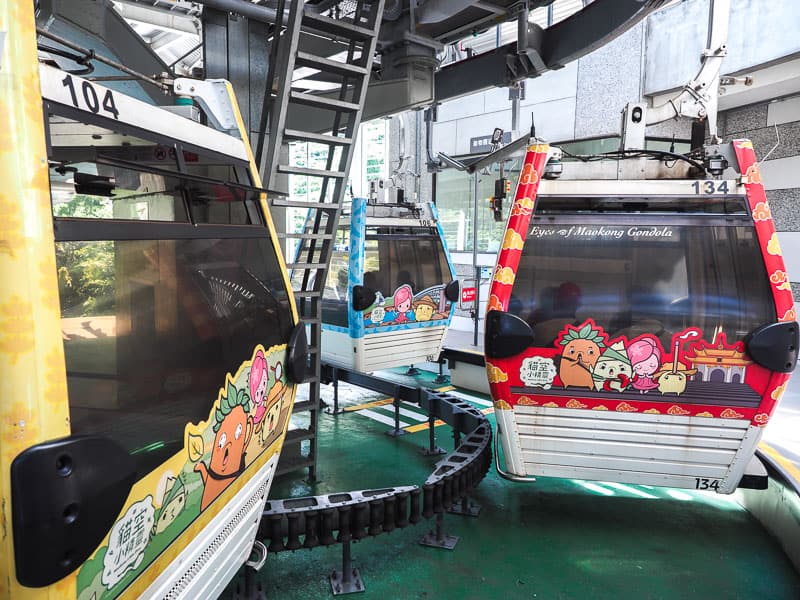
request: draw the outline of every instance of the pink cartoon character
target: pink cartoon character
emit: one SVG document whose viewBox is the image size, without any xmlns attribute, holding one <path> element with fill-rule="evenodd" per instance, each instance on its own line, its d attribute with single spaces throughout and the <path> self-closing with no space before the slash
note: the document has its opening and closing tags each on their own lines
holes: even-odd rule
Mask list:
<svg viewBox="0 0 800 600">
<path fill-rule="evenodd" d="M 249 377 L 249 386 L 251 395 L 255 408 L 255 413 L 253 417 L 253 421 L 255 428 L 255 432 L 259 432 L 263 426 L 262 422 L 267 412 L 267 406 L 266 397 L 269 374 L 268 364 L 262 350 L 259 349 L 253 359 Z"/>
<path fill-rule="evenodd" d="M 651 335 L 644 335 L 630 343 L 627 350 L 633 368 L 632 388 L 639 390 L 643 394 L 657 388 L 658 384 L 654 376 L 660 367 L 663 351 L 657 338 Z"/>
<path fill-rule="evenodd" d="M 410 285 L 404 284 L 397 288 L 393 296 L 394 302 L 394 310 L 387 312 L 387 316 L 386 320 L 392 321 L 399 324 L 403 324 L 415 320 L 414 313 L 412 310 L 413 298 L 413 293 Z"/>
</svg>

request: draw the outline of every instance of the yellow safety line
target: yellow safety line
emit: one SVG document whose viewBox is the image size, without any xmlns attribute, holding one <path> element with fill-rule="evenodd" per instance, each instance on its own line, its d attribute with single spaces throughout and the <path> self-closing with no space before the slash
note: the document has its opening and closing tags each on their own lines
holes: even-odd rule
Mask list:
<svg viewBox="0 0 800 600">
<path fill-rule="evenodd" d="M 790 461 L 769 445 L 762 441 L 759 445 L 762 450 L 782 466 L 796 481 L 800 483 L 800 469 L 794 463 Z"/>
<path fill-rule="evenodd" d="M 343 409 L 345 412 L 349 412 L 381 406 L 393 403 L 394 398 L 386 398 L 384 399 L 378 400 L 358 405 L 350 406 L 346 407 Z"/>
<path fill-rule="evenodd" d="M 358 405 L 350 406 L 343 408 L 344 412 L 350 412 L 382 406 L 393 402 L 394 398 L 390 397 Z M 435 391 L 442 392 L 450 391 L 456 389 L 454 386 L 445 386 L 440 388 L 436 388 Z"/>
<path fill-rule="evenodd" d="M 407 432 L 412 433 L 424 430 L 428 428 L 428 422 L 418 424 L 409 426 L 403 429 Z M 494 412 L 494 407 L 488 407 L 481 410 L 481 414 L 490 414 Z M 445 422 L 437 419 L 434 423 L 434 426 L 437 427 L 445 424 Z"/>
<path fill-rule="evenodd" d="M 404 431 L 411 433 L 413 433 L 424 430 L 428 429 L 428 422 L 424 422 L 419 424 L 414 425 L 404 428 Z M 434 423 L 434 427 L 446 424 L 445 422 L 437 419 Z"/>
<path fill-rule="evenodd" d="M 393 403 L 394 399 L 390 397 L 358 405 L 350 406 L 343 408 L 344 412 L 351 412 L 383 406 Z M 424 430 L 428 428 L 428 421 L 422 423 L 405 427 L 404 431 L 412 433 Z M 434 389 L 435 391 L 444 392 L 455 390 L 455 386 L 450 385 Z M 480 410 L 484 414 L 488 414 L 494 412 L 493 406 Z M 446 424 L 441 420 L 436 420 L 433 425 L 437 427 Z"/>
</svg>

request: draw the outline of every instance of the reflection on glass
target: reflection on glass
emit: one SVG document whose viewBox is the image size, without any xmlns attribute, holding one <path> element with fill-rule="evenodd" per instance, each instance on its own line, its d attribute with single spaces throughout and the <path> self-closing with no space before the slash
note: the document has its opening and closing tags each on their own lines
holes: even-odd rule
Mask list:
<svg viewBox="0 0 800 600">
<path fill-rule="evenodd" d="M 182 172 L 178 173 L 178 162 L 174 147 L 51 114 L 48 121 L 51 141 L 50 174 L 53 215 L 60 217 L 149 221 L 162 221 L 244 225 L 262 223 L 258 205 L 258 192 L 228 184 L 251 185 L 244 162 L 200 152 L 182 151 Z"/>
<path fill-rule="evenodd" d="M 536 347 L 550 347 L 563 327 L 591 318 L 612 337 L 625 336 L 630 339 L 643 333 L 652 333 L 668 346 L 672 334 L 692 325 L 708 332 L 725 331 L 729 342 L 742 340 L 756 327 L 775 320 L 774 306 L 761 254 L 752 226 L 704 225 L 701 218 L 691 224 L 662 226 L 656 221 L 637 221 L 636 226 L 618 225 L 609 217 L 588 217 L 553 225 L 547 220 L 535 218 L 526 241 L 508 309 L 533 327 Z"/>
<path fill-rule="evenodd" d="M 138 171 L 122 167 L 86 162 L 65 165 L 51 166 L 50 173 L 51 189 L 54 215 L 61 217 L 163 221 L 188 221 L 180 189 L 180 181 L 177 177 Z M 102 189 L 104 181 L 108 186 L 107 191 Z M 78 181 L 88 181 L 83 186 Z"/>
<path fill-rule="evenodd" d="M 258 343 L 268 347 L 286 342 L 291 324 L 291 315 L 279 265 L 269 239 L 265 238 L 70 242 L 57 242 L 57 261 L 72 433 L 98 433 L 113 438 L 137 457 L 140 476 L 182 448 L 185 423 L 205 420 L 228 371 L 233 373 Z"/>
<path fill-rule="evenodd" d="M 474 175 L 451 169 L 446 169 L 436 174 L 436 204 L 442 228 L 449 248 L 454 252 L 472 251 L 473 243 L 474 196 L 473 188 Z M 506 164 L 505 177 L 511 181 L 511 191 L 504 202 L 503 221 L 495 221 L 488 199 L 494 195 L 495 182 L 500 176 L 498 165 L 494 165 L 489 174 L 479 173 L 478 180 L 478 251 L 483 252 L 497 252 L 504 232 L 505 218 L 512 203 L 519 172 L 518 160 Z"/>
<path fill-rule="evenodd" d="M 391 298 L 399 286 L 410 285 L 413 295 L 431 287 L 448 284 L 452 279 L 443 244 L 434 228 L 405 228 L 368 227 L 366 234 L 363 285 L 376 292 L 379 298 Z M 340 234 L 337 238 L 327 282 L 323 296 L 323 322 L 347 328 L 349 257 L 348 238 Z"/>
</svg>

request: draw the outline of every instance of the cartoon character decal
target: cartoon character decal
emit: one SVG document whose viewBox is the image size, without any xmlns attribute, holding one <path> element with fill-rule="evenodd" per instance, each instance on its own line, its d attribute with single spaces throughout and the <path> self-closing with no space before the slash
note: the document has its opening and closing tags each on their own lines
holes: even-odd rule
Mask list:
<svg viewBox="0 0 800 600">
<path fill-rule="evenodd" d="M 155 512 L 155 522 L 152 533 L 155 536 L 163 532 L 175 521 L 185 506 L 186 500 L 186 488 L 180 476 L 176 478 L 169 477 L 167 481 L 170 489 L 163 499 L 161 507 Z"/>
<path fill-rule="evenodd" d="M 655 376 L 661 364 L 661 359 L 664 353 L 659 340 L 654 335 L 644 334 L 638 339 L 630 343 L 627 348 L 627 353 L 630 360 L 633 372 L 631 386 L 642 394 L 647 393 L 659 386 Z"/>
<path fill-rule="evenodd" d="M 393 310 L 388 311 L 385 320 L 389 320 L 399 324 L 403 324 L 415 319 L 412 309 L 413 299 L 413 293 L 410 285 L 404 284 L 397 288 L 393 296 L 394 305 Z"/>
<path fill-rule="evenodd" d="M 556 344 L 564 346 L 562 351 L 559 372 L 560 379 L 564 387 L 584 387 L 590 389 L 594 387 L 593 371 L 603 349 L 606 345 L 606 335 L 598 328 L 594 327 L 592 323 L 588 322 L 580 328 L 569 326 L 556 341 Z"/>
<path fill-rule="evenodd" d="M 688 378 L 696 373 L 697 369 L 691 369 L 679 360 L 679 353 L 682 339 L 688 339 L 692 337 L 700 337 L 699 330 L 691 329 L 682 335 L 677 337 L 674 342 L 673 362 L 665 362 L 655 374 L 659 391 L 663 394 L 673 393 L 677 395 L 683 394 L 686 390 Z"/>
<path fill-rule="evenodd" d="M 204 486 L 200 509 L 203 510 L 226 489 L 245 468 L 245 449 L 249 442 L 253 431 L 253 418 L 248 415 L 251 407 L 250 398 L 244 389 L 237 389 L 229 382 L 228 393 L 221 401 L 215 411 L 213 430 L 216 434 L 213 443 L 210 462 L 208 466 L 200 460 L 194 467 L 194 471 L 200 473 Z"/>
<path fill-rule="evenodd" d="M 367 329 L 381 326 L 404 325 L 432 322 L 448 319 L 451 311 L 452 304 L 444 295 L 444 285 L 433 286 L 415 294 L 411 285 L 405 283 L 397 287 L 393 295 L 386 299 L 379 295 L 374 305 L 363 312 L 364 325 Z"/>
<path fill-rule="evenodd" d="M 433 317 L 437 309 L 437 305 L 429 295 L 424 295 L 419 301 L 414 304 L 414 319 L 418 322 L 430 321 Z"/>
<path fill-rule="evenodd" d="M 254 432 L 260 434 L 258 438 L 261 446 L 266 445 L 270 436 L 275 430 L 283 406 L 282 401 L 288 388 L 282 380 L 282 363 L 278 362 L 275 366 L 270 369 L 263 355 L 257 353 L 252 365 L 249 377 L 249 386 L 255 405 L 255 413 L 253 417 Z M 267 390 L 271 370 L 272 371 L 274 384 Z"/>
<path fill-rule="evenodd" d="M 284 407 L 283 403 L 288 387 L 286 383 L 282 380 L 283 374 L 282 363 L 278 362 L 273 369 L 274 377 L 274 383 L 271 387 L 268 393 L 266 403 L 267 410 L 266 417 L 262 423 L 260 429 L 260 442 L 262 446 L 268 444 L 276 431 Z"/>
<path fill-rule="evenodd" d="M 568 325 L 559 333 L 551 348 L 531 348 L 518 365 L 504 380 L 489 380 L 496 385 L 506 383 L 513 404 L 628 412 L 726 418 L 752 419 L 755 424 L 762 425 L 767 421 L 759 406 L 766 391 L 771 372 L 755 363 L 747 356 L 743 342 L 728 343 L 724 332 L 716 332 L 713 341 L 704 340 L 701 330 L 691 326 L 672 335 L 669 353 L 656 335 L 647 332 L 632 339 L 623 336 L 611 337 L 590 318 L 576 325 Z M 546 364 L 558 365 L 556 377 L 547 374 Z"/>
<path fill-rule="evenodd" d="M 592 371 L 592 378 L 597 391 L 614 391 L 621 392 L 628 388 L 631 382 L 632 372 L 631 363 L 622 341 L 617 341 L 608 347 L 598 359 Z"/>
<path fill-rule="evenodd" d="M 228 375 L 210 409 L 208 420 L 185 425 L 183 449 L 135 484 L 125 509 L 96 553 L 82 565 L 77 577 L 78 598 L 115 598 L 135 580 L 138 586 L 145 580 L 136 578 L 164 552 L 176 557 L 178 550 L 171 549 L 171 545 L 205 511 L 214 511 L 216 501 L 249 467 L 260 468 L 280 450 L 281 435 L 285 432 L 293 398 L 293 387 L 287 382 L 282 365 L 287 346 L 281 345 L 266 350 L 260 346 L 255 347 L 250 359 L 242 364 L 235 374 Z"/>
<path fill-rule="evenodd" d="M 266 395 L 269 376 L 269 371 L 266 360 L 262 352 L 259 349 L 253 359 L 249 376 L 249 387 L 252 400 L 255 406 L 255 412 L 253 416 L 253 422 L 256 432 L 261 431 L 263 424 L 263 420 L 267 412 Z"/>
</svg>

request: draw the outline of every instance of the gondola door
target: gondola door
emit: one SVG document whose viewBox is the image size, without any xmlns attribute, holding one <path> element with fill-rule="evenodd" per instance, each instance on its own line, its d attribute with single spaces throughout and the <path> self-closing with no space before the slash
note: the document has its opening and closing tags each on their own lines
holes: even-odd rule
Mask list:
<svg viewBox="0 0 800 600">
<path fill-rule="evenodd" d="M 739 180 L 539 181 L 548 148 L 530 148 L 496 267 L 487 316 L 486 343 L 487 368 L 509 477 L 554 476 L 701 489 L 730 493 L 737 487 L 796 361 L 798 333 L 791 292 L 750 142 L 735 141 L 729 154 L 742 175 Z"/>
</svg>

